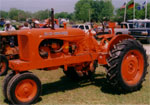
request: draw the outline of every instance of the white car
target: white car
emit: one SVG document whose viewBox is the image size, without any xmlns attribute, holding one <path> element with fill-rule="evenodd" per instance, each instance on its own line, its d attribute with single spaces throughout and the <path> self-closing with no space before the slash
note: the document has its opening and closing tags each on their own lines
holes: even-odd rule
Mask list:
<svg viewBox="0 0 150 105">
<path fill-rule="evenodd" d="M 133 23 L 122 22 L 119 26 L 120 27 L 116 27 L 114 30 L 114 31 L 116 35 L 121 34 L 129 34 L 129 29 L 133 28 Z M 112 32 L 111 28 L 110 31 Z"/>
<path fill-rule="evenodd" d="M 81 24 L 76 24 L 78 25 L 73 25 L 72 28 L 78 28 L 82 29 L 85 33 L 89 33 L 89 30 L 91 30 L 91 33 L 96 35 L 96 32 L 92 29 L 91 25 Z"/>
</svg>

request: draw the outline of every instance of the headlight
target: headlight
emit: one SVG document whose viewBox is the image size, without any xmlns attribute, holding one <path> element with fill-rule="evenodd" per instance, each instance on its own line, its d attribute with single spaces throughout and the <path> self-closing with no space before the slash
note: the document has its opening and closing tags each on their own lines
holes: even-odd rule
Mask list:
<svg viewBox="0 0 150 105">
<path fill-rule="evenodd" d="M 142 35 L 148 35 L 148 32 L 142 32 Z"/>
</svg>

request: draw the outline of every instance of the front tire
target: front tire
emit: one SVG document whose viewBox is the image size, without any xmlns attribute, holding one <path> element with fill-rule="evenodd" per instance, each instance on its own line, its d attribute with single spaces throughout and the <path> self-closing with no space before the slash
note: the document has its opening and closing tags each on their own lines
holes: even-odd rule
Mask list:
<svg viewBox="0 0 150 105">
<path fill-rule="evenodd" d="M 131 39 L 127 39 L 129 40 L 125 40 L 116 45 L 110 52 L 110 56 L 107 61 L 108 61 L 107 76 L 108 81 L 113 85 L 117 87 L 122 90 L 129 91 L 127 92 L 135 91 L 141 88 L 143 82 L 147 73 L 147 69 L 148 65 L 146 52 L 141 44 L 135 40 Z"/>
<path fill-rule="evenodd" d="M 34 75 L 31 73 L 24 73 L 20 74 L 17 74 L 9 81 L 7 89 L 7 94 L 9 101 L 10 101 L 14 104 L 31 104 L 35 102 L 39 97 L 41 93 L 41 83 L 39 79 Z"/>
<path fill-rule="evenodd" d="M 11 71 L 10 73 L 6 75 L 3 81 L 2 90 L 3 90 L 3 94 L 6 100 L 7 98 L 8 100 L 7 92 L 7 88 L 5 87 L 7 87 L 9 82 L 15 74 L 15 72 Z"/>
</svg>

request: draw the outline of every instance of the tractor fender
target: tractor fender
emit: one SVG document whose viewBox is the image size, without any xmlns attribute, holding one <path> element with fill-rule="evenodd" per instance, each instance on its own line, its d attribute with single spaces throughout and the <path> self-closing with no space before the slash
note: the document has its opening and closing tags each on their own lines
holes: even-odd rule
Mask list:
<svg viewBox="0 0 150 105">
<path fill-rule="evenodd" d="M 109 52 L 113 49 L 115 45 L 122 41 L 126 39 L 133 39 L 135 38 L 129 35 L 122 34 L 118 35 L 112 35 L 114 34 L 110 35 L 101 36 L 101 38 L 106 39 L 111 38 L 111 39 L 108 43 L 107 47 L 106 48 L 103 44 L 103 41 L 102 43 L 101 41 L 102 45 L 100 45 L 101 51 L 104 52 L 100 54 L 98 58 L 98 60 L 99 64 L 103 65 L 107 65 L 107 59 L 109 56 Z"/>
<path fill-rule="evenodd" d="M 114 46 L 115 45 L 121 41 L 125 40 L 126 39 L 136 39 L 134 37 L 129 35 L 122 34 L 120 35 L 115 35 L 110 41 L 107 48 L 107 52 L 109 52 Z"/>
</svg>

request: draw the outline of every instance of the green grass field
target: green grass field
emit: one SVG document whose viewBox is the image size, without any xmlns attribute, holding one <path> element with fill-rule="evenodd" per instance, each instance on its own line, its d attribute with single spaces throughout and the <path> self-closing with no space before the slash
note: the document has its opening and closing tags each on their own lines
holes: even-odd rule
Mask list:
<svg viewBox="0 0 150 105">
<path fill-rule="evenodd" d="M 61 69 L 54 71 L 47 71 L 49 72 L 43 71 L 34 71 L 34 75 L 35 74 L 39 77 L 42 82 L 42 94 L 37 103 L 35 104 L 38 105 L 46 105 L 53 104 L 51 105 L 62 104 L 89 104 L 87 105 L 96 104 L 101 104 L 112 105 L 121 104 L 128 105 L 126 104 L 135 105 L 133 104 L 141 105 L 145 104 L 146 105 L 150 105 L 150 66 L 148 69 L 149 73 L 146 77 L 146 81 L 143 83 L 143 87 L 138 91 L 130 93 L 124 94 L 122 94 L 113 88 L 109 86 L 106 82 L 106 75 L 104 71 L 104 68 L 100 67 L 98 67 L 95 76 L 95 80 L 94 78 L 93 82 L 89 81 L 78 83 L 72 81 L 66 77 Z M 4 77 L 0 77 L 0 105 L 6 105 L 10 103 L 6 100 L 4 100 L 4 98 L 2 94 L 2 89 L 1 87 L 2 81 Z M 150 58 L 149 61 L 150 63 Z"/>
</svg>

